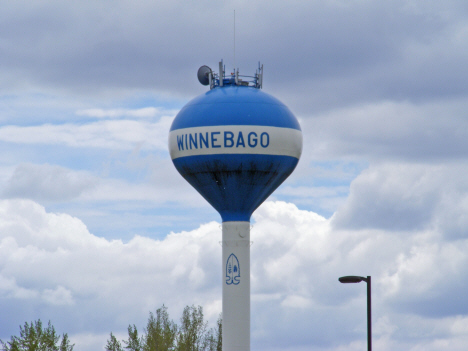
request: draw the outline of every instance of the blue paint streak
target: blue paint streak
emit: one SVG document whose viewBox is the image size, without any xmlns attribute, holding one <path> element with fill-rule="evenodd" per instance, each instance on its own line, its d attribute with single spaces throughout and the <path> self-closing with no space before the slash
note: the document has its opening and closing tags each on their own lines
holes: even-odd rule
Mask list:
<svg viewBox="0 0 468 351">
<path fill-rule="evenodd" d="M 177 158 L 173 162 L 177 170 L 220 214 L 223 222 L 232 221 L 249 221 L 252 214 L 259 205 L 292 173 L 298 162 L 298 158 L 287 156 L 242 154 L 221 154 L 217 155 L 202 155 Z"/>
</svg>

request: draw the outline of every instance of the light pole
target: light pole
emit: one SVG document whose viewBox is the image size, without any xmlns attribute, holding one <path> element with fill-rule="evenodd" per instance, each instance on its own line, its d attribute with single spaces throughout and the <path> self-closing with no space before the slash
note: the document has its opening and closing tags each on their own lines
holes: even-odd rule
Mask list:
<svg viewBox="0 0 468 351">
<path fill-rule="evenodd" d="M 358 276 L 343 276 L 345 277 L 340 277 L 338 280 L 342 283 L 358 283 L 364 280 L 367 284 L 367 329 L 368 347 L 368 351 L 371 351 L 372 349 L 371 316 L 371 276 L 364 277 Z"/>
</svg>

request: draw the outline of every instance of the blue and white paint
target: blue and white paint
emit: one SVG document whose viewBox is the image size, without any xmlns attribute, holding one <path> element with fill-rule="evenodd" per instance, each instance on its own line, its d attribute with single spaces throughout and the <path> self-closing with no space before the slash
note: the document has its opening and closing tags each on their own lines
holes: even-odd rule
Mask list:
<svg viewBox="0 0 468 351">
<path fill-rule="evenodd" d="M 169 150 L 173 163 L 179 172 L 220 214 L 222 219 L 223 275 L 223 351 L 250 351 L 250 217 L 257 207 L 292 173 L 298 162 L 302 152 L 302 132 L 296 119 L 286 106 L 273 97 L 255 88 L 231 85 L 224 87 L 216 87 L 188 103 L 178 114 L 172 124 L 169 136 Z M 242 281 L 240 271 L 241 265 L 243 270 Z"/>
<path fill-rule="evenodd" d="M 182 157 L 202 155 L 237 154 L 246 154 L 269 155 L 287 156 L 299 159 L 302 151 L 302 135 L 301 131 L 296 129 L 265 126 L 244 126 L 233 125 L 229 126 L 224 126 L 196 127 L 180 129 L 170 132 L 169 141 L 169 149 L 172 159 L 176 159 Z"/>
<path fill-rule="evenodd" d="M 240 268 L 239 261 L 235 255 L 231 253 L 227 260 L 226 265 L 226 284 L 229 285 L 233 284 L 236 285 L 240 283 Z"/>
<path fill-rule="evenodd" d="M 189 102 L 178 114 L 172 124 L 169 136 L 169 151 L 175 167 L 181 174 L 220 214 L 223 221 L 248 221 L 255 210 L 292 172 L 296 166 L 302 153 L 302 132 L 296 119 L 286 106 L 272 96 L 252 87 L 233 86 L 215 88 Z"/>
</svg>

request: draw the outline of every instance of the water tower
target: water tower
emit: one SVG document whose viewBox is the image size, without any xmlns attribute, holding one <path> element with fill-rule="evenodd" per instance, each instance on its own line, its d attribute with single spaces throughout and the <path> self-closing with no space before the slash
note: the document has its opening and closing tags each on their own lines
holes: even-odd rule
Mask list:
<svg viewBox="0 0 468 351">
<path fill-rule="evenodd" d="M 263 66 L 259 66 L 254 76 L 240 76 L 238 69 L 226 77 L 224 64 L 220 61 L 218 74 L 206 66 L 199 67 L 198 78 L 201 84 L 209 86 L 210 90 L 187 103 L 180 111 L 172 123 L 169 136 L 169 149 L 172 160 L 179 173 L 220 213 L 222 220 L 222 275 L 223 351 L 250 351 L 250 219 L 253 212 L 292 172 L 298 163 L 302 150 L 302 135 L 299 123 L 287 107 L 274 97 L 261 91 L 263 79 Z"/>
</svg>

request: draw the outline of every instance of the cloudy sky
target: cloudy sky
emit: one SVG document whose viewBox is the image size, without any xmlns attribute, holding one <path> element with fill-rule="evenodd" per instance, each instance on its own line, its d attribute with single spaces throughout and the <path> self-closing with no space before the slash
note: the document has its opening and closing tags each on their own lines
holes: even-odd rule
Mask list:
<svg viewBox="0 0 468 351">
<path fill-rule="evenodd" d="M 173 166 L 167 151 L 168 130 L 174 117 L 184 104 L 208 90 L 195 79 L 199 65 L 215 67 L 222 58 L 228 68 L 234 66 L 233 13 L 236 9 L 236 64 L 243 74 L 253 74 L 260 60 L 264 65 L 264 90 L 284 102 L 300 120 L 304 136 L 304 152 L 295 173 L 252 215 L 252 349 L 282 351 L 337 351 L 366 349 L 365 284 L 341 285 L 336 278 L 345 275 L 372 275 L 374 349 L 423 351 L 466 350 L 468 343 L 468 9 L 467 1 L 382 1 L 360 0 L 303 1 L 73 1 L 36 1 L 2 1 L 0 13 L 0 339 L 9 339 L 25 321 L 50 320 L 59 332 L 67 332 L 77 351 L 103 350 L 110 331 L 123 338 L 129 323 L 143 329 L 150 312 L 165 304 L 176 321 L 185 305 L 201 305 L 212 324 L 221 310 L 221 277 L 220 216 L 182 179 Z"/>
</svg>

